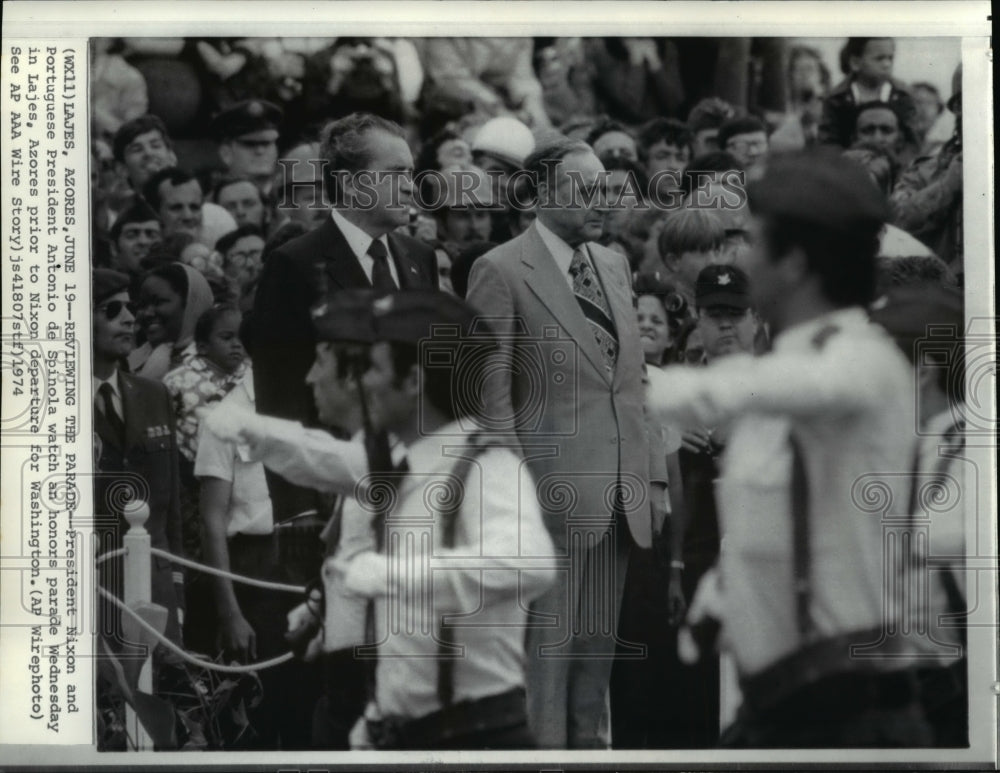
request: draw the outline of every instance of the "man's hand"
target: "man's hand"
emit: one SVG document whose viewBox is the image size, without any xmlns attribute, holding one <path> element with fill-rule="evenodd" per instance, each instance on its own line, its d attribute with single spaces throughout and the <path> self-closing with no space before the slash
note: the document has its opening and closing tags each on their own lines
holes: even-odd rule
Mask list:
<svg viewBox="0 0 1000 773">
<path fill-rule="evenodd" d="M 702 426 L 685 430 L 682 436 L 682 447 L 691 452 L 696 453 L 710 453 L 712 449 L 711 436 L 711 432 Z"/>
<path fill-rule="evenodd" d="M 679 626 L 683 621 L 687 606 L 682 587 L 682 569 L 676 567 L 672 567 L 670 573 L 668 591 L 667 611 L 668 613 L 668 624 L 673 628 Z"/>
<path fill-rule="evenodd" d="M 650 499 L 652 531 L 654 535 L 659 533 L 663 530 L 667 517 L 667 487 L 663 482 L 650 482 Z"/>
<path fill-rule="evenodd" d="M 221 621 L 218 637 L 220 647 L 227 652 L 234 654 L 240 661 L 255 660 L 257 656 L 256 647 L 256 635 L 253 629 L 241 613 L 236 612 L 226 617 Z"/>
</svg>

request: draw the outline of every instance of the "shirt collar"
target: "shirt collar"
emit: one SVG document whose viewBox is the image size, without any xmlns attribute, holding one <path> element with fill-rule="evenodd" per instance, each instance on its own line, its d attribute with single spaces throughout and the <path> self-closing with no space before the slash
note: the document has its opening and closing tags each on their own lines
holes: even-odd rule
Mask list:
<svg viewBox="0 0 1000 773">
<path fill-rule="evenodd" d="M 829 327 L 835 327 L 840 330 L 856 330 L 866 328 L 871 324 L 867 314 L 861 307 L 849 307 L 843 309 L 839 309 L 801 323 L 792 327 L 776 336 L 774 340 L 773 351 L 777 352 L 798 351 L 806 351 L 814 348 L 813 339 L 823 329 Z"/>
<path fill-rule="evenodd" d="M 469 434 L 459 421 L 453 421 L 422 437 L 409 446 L 406 454 L 409 468 L 411 472 L 427 473 L 440 469 L 442 463 L 454 464 L 456 460 L 445 456 L 443 449 L 447 446 L 461 446 Z"/>
<path fill-rule="evenodd" d="M 103 380 L 93 377 L 94 396 L 96 396 L 98 391 L 103 383 L 107 383 L 110 384 L 113 394 L 120 399 L 121 393 L 119 382 L 119 377 L 118 370 L 116 367 L 109 378 Z"/>
<path fill-rule="evenodd" d="M 879 93 L 879 101 L 888 103 L 892 90 L 892 84 L 890 81 L 886 81 L 880 88 Z M 860 90 L 855 80 L 852 80 L 850 84 L 852 94 L 856 103 L 861 103 L 861 97 Z"/>
<path fill-rule="evenodd" d="M 350 247 L 359 260 L 366 257 L 369 249 L 374 239 L 362 229 L 347 219 L 337 209 L 331 208 L 331 216 L 335 224 L 339 229 Z M 386 235 L 382 235 L 378 238 L 386 248 L 387 254 L 391 254 Z"/>
<path fill-rule="evenodd" d="M 568 275 L 570 266 L 574 255 L 574 249 L 560 237 L 553 232 L 542 223 L 540 219 L 536 218 L 534 223 L 538 233 L 546 247 L 555 260 L 556 264 L 564 275 Z"/>
</svg>

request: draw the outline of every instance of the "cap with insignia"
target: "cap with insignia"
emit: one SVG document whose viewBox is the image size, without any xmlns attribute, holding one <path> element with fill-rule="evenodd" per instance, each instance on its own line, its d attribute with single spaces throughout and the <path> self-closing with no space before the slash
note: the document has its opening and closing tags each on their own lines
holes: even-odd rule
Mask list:
<svg viewBox="0 0 1000 773">
<path fill-rule="evenodd" d="M 224 141 L 236 139 L 254 141 L 276 141 L 280 135 L 278 130 L 284 115 L 282 109 L 268 101 L 253 99 L 240 102 L 218 113 L 213 120 L 211 126 L 212 131 L 219 141 Z"/>
<path fill-rule="evenodd" d="M 375 340 L 382 341 L 416 344 L 433 336 L 444 335 L 463 341 L 475 335 L 481 341 L 483 334 L 489 334 L 488 328 L 477 320 L 478 314 L 467 302 L 443 291 L 431 290 L 404 290 L 373 300 L 372 307 Z"/>
<path fill-rule="evenodd" d="M 373 323 L 372 304 L 375 293 L 370 289 L 353 289 L 339 291 L 331 294 L 312 307 L 311 312 L 313 328 L 318 341 L 329 341 L 371 343 L 375 340 Z"/>
<path fill-rule="evenodd" d="M 714 306 L 725 306 L 743 310 L 750 308 L 751 304 L 748 276 L 740 269 L 731 265 L 709 265 L 700 272 L 695 282 L 695 303 L 697 308 L 706 308 Z"/>
<path fill-rule="evenodd" d="M 784 153 L 769 158 L 763 178 L 748 185 L 747 189 L 750 208 L 754 214 L 782 218 L 815 225 L 836 232 L 852 232 L 856 230 L 877 228 L 889 219 L 890 213 L 887 200 L 861 165 L 844 159 L 839 153 L 827 148 L 820 148 L 805 151 Z"/>
<path fill-rule="evenodd" d="M 97 306 L 110 297 L 120 292 L 129 290 L 131 279 L 127 274 L 106 268 L 95 268 L 92 273 L 92 296 L 94 305 Z"/>
</svg>

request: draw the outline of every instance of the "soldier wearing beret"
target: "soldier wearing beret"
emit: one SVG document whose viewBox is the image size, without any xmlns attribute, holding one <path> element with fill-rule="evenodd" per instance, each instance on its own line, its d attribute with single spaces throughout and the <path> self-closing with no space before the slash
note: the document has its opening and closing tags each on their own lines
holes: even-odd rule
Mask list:
<svg viewBox="0 0 1000 773">
<path fill-rule="evenodd" d="M 907 469 L 913 458 L 913 392 L 907 362 L 883 330 L 870 324 L 864 307 L 872 300 L 878 231 L 888 215 L 887 202 L 863 170 L 823 151 L 776 156 L 761 180 L 749 186 L 754 245 L 746 261 L 752 296 L 774 335 L 773 351 L 763 356 L 732 355 L 703 369 L 674 369 L 651 396 L 652 407 L 667 420 L 711 426 L 732 422 L 716 488 L 723 546 L 717 569 L 702 580 L 688 616 L 696 636 L 686 640 L 686 649 L 706 648 L 710 618 L 721 624 L 721 643 L 734 658 L 743 700 L 737 720 L 722 736 L 723 745 L 738 747 L 882 747 L 927 745 L 931 737 L 919 700 L 915 669 L 918 642 L 901 636 L 881 646 L 883 624 L 896 625 L 897 609 L 883 609 L 883 583 L 901 568 L 886 564 L 881 519 L 860 507 L 854 486 L 876 471 Z M 906 507 L 906 484 L 892 476 L 882 480 L 896 507 Z"/>
<path fill-rule="evenodd" d="M 474 368 L 482 348 L 494 346 L 489 333 L 475 327 L 475 313 L 467 304 L 440 291 L 403 291 L 374 301 L 375 341 L 363 383 L 374 426 L 397 435 L 407 448 L 407 470 L 394 481 L 390 502 L 375 518 L 376 547 L 339 563 L 345 588 L 374 602 L 375 640 L 378 644 L 373 697 L 353 736 L 353 745 L 389 749 L 487 749 L 530 748 L 535 744 L 527 725 L 524 659 L 524 639 L 527 604 L 553 582 L 556 570 L 543 559 L 553 551 L 543 524 L 533 484 L 516 454 L 499 440 L 491 440 L 477 429 Z M 411 633 L 388 624 L 399 615 L 414 622 Z"/>
<path fill-rule="evenodd" d="M 248 178 L 257 185 L 264 194 L 269 193 L 277 163 L 279 130 L 283 117 L 282 109 L 264 100 L 251 99 L 240 102 L 221 112 L 213 119 L 211 128 L 219 143 L 219 155 L 229 175 Z"/>
<path fill-rule="evenodd" d="M 129 297 L 129 275 L 99 267 L 93 271 L 93 366 L 95 466 L 95 511 L 100 552 L 120 548 L 127 528 L 120 509 L 127 499 L 145 497 L 151 513 L 145 527 L 150 534 L 152 547 L 183 557 L 179 495 L 179 466 L 174 417 L 169 394 L 163 384 L 122 371 L 122 363 L 134 347 L 135 307 Z M 152 602 L 167 608 L 165 636 L 180 645 L 184 591 L 182 568 L 161 557 L 152 557 Z M 102 603 L 102 631 L 115 651 L 134 643 L 122 640 L 118 611 Z M 101 565 L 100 584 L 112 593 L 122 598 L 120 558 Z M 124 501 L 120 493 L 124 490 L 131 494 Z"/>
<path fill-rule="evenodd" d="M 964 309 L 962 294 L 953 288 L 929 282 L 891 289 L 872 306 L 872 319 L 888 331 L 913 366 L 918 397 L 919 447 L 913 466 L 913 487 L 940 486 L 946 492 L 949 480 L 964 481 L 965 465 L 962 459 L 966 435 Z M 968 608 L 964 558 L 967 554 L 965 535 L 968 521 L 974 517 L 975 506 L 971 497 L 961 496 L 961 483 L 958 496 L 941 497 L 951 508 L 936 507 L 929 522 L 928 553 L 937 559 L 934 572 L 929 572 L 930 604 L 916 613 L 926 620 L 931 637 L 942 646 L 940 664 L 929 663 L 920 670 L 924 706 L 935 733 L 936 746 L 961 747 L 968 745 L 968 701 L 966 632 L 964 627 L 943 623 L 943 616 L 966 616 Z"/>
<path fill-rule="evenodd" d="M 306 660 L 315 661 L 322 690 L 311 723 L 313 747 L 337 750 L 348 750 L 348 733 L 364 709 L 366 697 L 366 663 L 354 657 L 354 648 L 365 643 L 365 600 L 345 593 L 339 576 L 331 572 L 332 561 L 345 561 L 376 546 L 369 516 L 353 497 L 357 484 L 370 472 L 363 429 L 364 415 L 359 380 L 368 362 L 368 349 L 372 343 L 371 290 L 347 290 L 330 294 L 311 309 L 316 355 L 305 381 L 312 392 L 323 429 L 306 428 L 297 422 L 235 410 L 223 403 L 205 422 L 211 433 L 240 444 L 247 459 L 258 461 L 291 483 L 336 497 L 330 518 L 320 536 L 325 557 L 322 575 L 324 591 L 323 614 L 303 604 L 290 615 L 291 625 Z M 406 452 L 401 443 L 385 448 L 390 457 L 389 464 L 401 464 Z"/>
</svg>

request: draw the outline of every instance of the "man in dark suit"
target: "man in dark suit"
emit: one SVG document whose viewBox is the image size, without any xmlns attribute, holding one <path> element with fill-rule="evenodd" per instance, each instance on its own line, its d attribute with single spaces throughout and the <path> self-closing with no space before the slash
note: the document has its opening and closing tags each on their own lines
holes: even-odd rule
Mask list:
<svg viewBox="0 0 1000 773">
<path fill-rule="evenodd" d="M 536 150 L 525 163 L 537 183 L 537 219 L 523 234 L 487 253 L 472 266 L 467 300 L 485 314 L 501 340 L 501 360 L 484 379 L 490 429 L 515 433 L 537 483 L 544 520 L 558 555 L 568 558 L 567 578 L 532 604 L 537 627 L 528 628 L 528 712 L 533 732 L 542 748 L 606 748 L 610 740 L 608 687 L 615 650 L 618 612 L 631 543 L 647 549 L 665 514 L 666 453 L 659 435 L 648 437 L 644 409 L 644 361 L 626 258 L 595 243 L 602 235 L 607 208 L 600 202 L 607 182 L 601 162 L 586 143 L 563 139 Z"/>
<path fill-rule="evenodd" d="M 101 553 L 121 547 L 124 534 L 129 528 L 122 515 L 122 506 L 134 497 L 146 500 L 150 513 L 145 529 L 150 533 L 152 547 L 182 556 L 178 459 L 175 423 L 169 394 L 163 384 L 120 371 L 119 364 L 134 347 L 134 309 L 129 298 L 129 275 L 98 267 L 93 274 L 93 364 L 95 457 L 97 470 L 95 478 L 95 518 Z M 163 557 L 151 556 L 152 602 L 168 609 L 165 636 L 180 645 L 184 590 L 182 569 Z M 100 581 L 106 589 L 121 599 L 121 559 L 102 563 Z M 115 649 L 122 649 L 117 611 L 102 603 L 102 632 Z"/>
<path fill-rule="evenodd" d="M 295 420 L 309 426 L 318 426 L 313 397 L 304 379 L 315 357 L 315 340 L 309 310 L 327 291 L 371 287 L 380 292 L 416 288 L 436 288 L 439 280 L 433 248 L 396 230 L 408 223 L 412 194 L 413 157 L 399 126 L 372 114 L 355 113 L 329 124 L 324 130 L 320 150 L 328 193 L 333 204 L 330 215 L 321 226 L 279 248 L 266 260 L 255 299 L 252 350 L 258 412 Z M 273 478 L 268 479 L 277 521 L 315 507 L 301 489 L 294 490 Z"/>
</svg>

